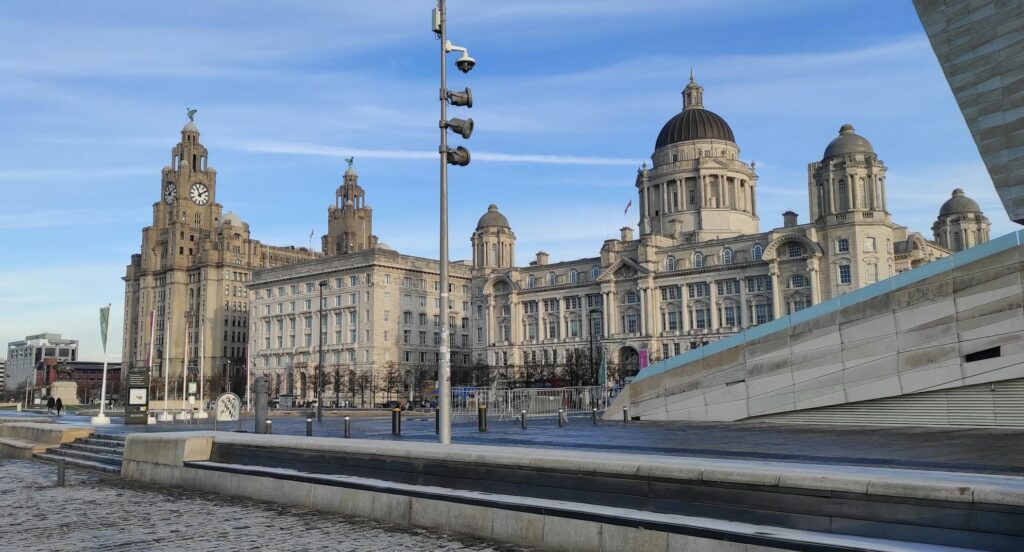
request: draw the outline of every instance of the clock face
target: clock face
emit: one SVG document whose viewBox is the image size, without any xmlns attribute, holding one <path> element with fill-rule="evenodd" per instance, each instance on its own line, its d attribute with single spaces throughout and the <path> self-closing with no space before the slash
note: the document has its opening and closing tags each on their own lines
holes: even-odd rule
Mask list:
<svg viewBox="0 0 1024 552">
<path fill-rule="evenodd" d="M 164 201 L 168 204 L 172 204 L 176 198 L 176 184 L 173 182 L 168 182 L 165 188 L 163 197 Z"/>
<path fill-rule="evenodd" d="M 203 183 L 194 183 L 190 189 L 190 197 L 195 204 L 202 206 L 207 204 L 210 198 L 208 189 Z"/>
</svg>

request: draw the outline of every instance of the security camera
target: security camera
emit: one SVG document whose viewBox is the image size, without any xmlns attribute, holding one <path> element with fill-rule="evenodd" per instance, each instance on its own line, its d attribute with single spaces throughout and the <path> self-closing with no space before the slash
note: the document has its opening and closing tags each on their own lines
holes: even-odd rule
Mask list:
<svg viewBox="0 0 1024 552">
<path fill-rule="evenodd" d="M 456 60 L 456 67 L 464 73 L 468 73 L 474 68 L 475 64 L 475 59 L 467 55 L 467 53 L 463 52 L 462 56 Z"/>
</svg>

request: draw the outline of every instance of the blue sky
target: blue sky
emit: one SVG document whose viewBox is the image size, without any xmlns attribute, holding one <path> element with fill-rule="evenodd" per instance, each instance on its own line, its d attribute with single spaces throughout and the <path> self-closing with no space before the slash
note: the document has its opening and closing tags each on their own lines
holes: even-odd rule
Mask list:
<svg viewBox="0 0 1024 552">
<path fill-rule="evenodd" d="M 191 106 L 218 176 L 218 201 L 250 223 L 254 237 L 268 243 L 306 245 L 312 228 L 320 235 L 347 156 L 354 155 L 380 240 L 405 253 L 437 257 L 437 44 L 429 27 L 431 1 L 350 2 L 315 0 L 209 1 L 198 4 L 66 0 L 4 3 L 0 29 L 0 118 L 5 139 L 0 150 L 0 343 L 47 330 L 82 340 L 82 358 L 99 359 L 98 307 L 113 302 L 110 356 L 119 359 L 124 267 L 137 248 L 159 192 L 160 175 Z M 498 203 L 518 235 L 518 259 L 524 263 L 543 248 L 554 261 L 597 255 L 602 241 L 636 220 L 636 208 L 623 218 L 639 163 L 649 159 L 659 129 L 681 106 L 680 92 L 692 67 L 705 90 L 705 105 L 730 122 L 745 160 L 758 162 L 761 229 L 781 226 L 781 212 L 792 208 L 807 222 L 806 169 L 847 121 L 871 142 L 889 169 L 888 194 L 894 220 L 928 236 L 939 206 L 957 186 L 979 201 L 993 223 L 993 236 L 1012 230 L 909 1 L 582 0 L 491 2 L 450 1 L 450 39 L 469 48 L 478 65 L 468 76 L 451 69 L 449 88 L 473 87 L 475 108 L 451 110 L 475 118 L 471 166 L 451 169 L 451 258 L 469 257 L 469 235 L 489 203 Z"/>
</svg>

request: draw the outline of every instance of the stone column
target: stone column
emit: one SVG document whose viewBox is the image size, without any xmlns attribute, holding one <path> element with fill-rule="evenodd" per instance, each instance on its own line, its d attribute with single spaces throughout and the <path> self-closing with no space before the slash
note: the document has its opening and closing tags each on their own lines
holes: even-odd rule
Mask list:
<svg viewBox="0 0 1024 552">
<path fill-rule="evenodd" d="M 495 316 L 494 309 L 494 301 L 493 296 L 487 296 L 486 319 L 486 341 L 485 345 L 488 346 L 495 342 L 494 335 Z M 448 320 L 441 320 L 441 324 L 447 324 Z"/>
<path fill-rule="evenodd" d="M 780 286 L 780 275 L 777 263 L 771 264 L 770 273 L 772 284 L 773 319 L 777 319 L 781 317 L 782 297 Z"/>
<path fill-rule="evenodd" d="M 746 291 L 746 282 L 744 277 L 739 278 L 740 294 L 740 308 L 739 321 L 741 329 L 749 326 L 749 321 Z"/>
<path fill-rule="evenodd" d="M 709 287 L 709 295 L 711 320 L 710 321 L 712 331 L 718 331 L 720 324 L 717 301 L 717 290 L 715 280 L 708 280 L 707 283 Z"/>
<path fill-rule="evenodd" d="M 680 317 L 682 318 L 680 327 L 683 335 L 690 331 L 688 305 L 688 289 L 686 284 L 680 285 L 681 291 L 681 308 Z"/>
<path fill-rule="evenodd" d="M 646 288 L 638 288 L 640 314 L 639 319 L 639 332 L 641 336 L 646 336 L 646 308 L 647 304 L 646 297 Z"/>
<path fill-rule="evenodd" d="M 813 305 L 819 304 L 821 301 L 821 295 L 820 290 L 821 286 L 820 277 L 820 273 L 817 261 L 813 259 L 809 259 L 808 264 L 809 280 L 812 288 L 811 291 L 811 301 Z"/>
</svg>

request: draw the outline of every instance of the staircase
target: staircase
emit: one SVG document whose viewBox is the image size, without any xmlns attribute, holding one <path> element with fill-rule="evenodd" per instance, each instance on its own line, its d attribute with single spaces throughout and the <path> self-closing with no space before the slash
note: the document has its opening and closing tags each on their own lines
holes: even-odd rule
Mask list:
<svg viewBox="0 0 1024 552">
<path fill-rule="evenodd" d="M 36 459 L 52 462 L 65 461 L 68 466 L 115 475 L 120 475 L 124 452 L 125 435 L 93 434 L 92 436 L 78 439 L 71 443 L 64 443 L 58 448 L 50 449 L 43 453 L 33 454 Z"/>
</svg>

